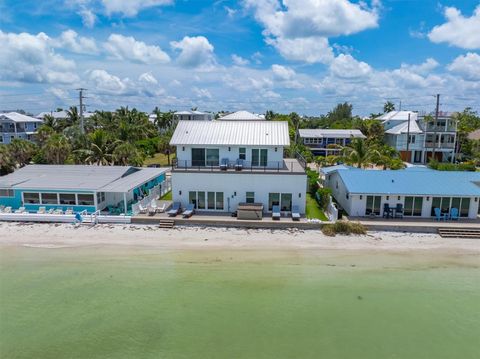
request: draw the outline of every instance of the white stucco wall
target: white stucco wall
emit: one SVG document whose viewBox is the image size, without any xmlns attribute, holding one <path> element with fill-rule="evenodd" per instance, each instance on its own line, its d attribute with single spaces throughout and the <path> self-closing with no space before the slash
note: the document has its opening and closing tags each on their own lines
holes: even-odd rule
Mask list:
<svg viewBox="0 0 480 359">
<path fill-rule="evenodd" d="M 207 173 L 177 172 L 172 173 L 172 187 L 173 201 L 180 202 L 184 208 L 188 203 L 189 191 L 203 191 L 207 192 L 211 191 L 224 193 L 224 212 L 231 212 L 236 210 L 238 203 L 245 202 L 246 198 L 246 192 L 255 192 L 255 203 L 264 203 L 264 211 L 268 211 L 268 193 L 292 193 L 292 205 L 298 205 L 301 213 L 305 214 L 305 204 L 307 181 L 306 175 L 296 174 L 258 174 L 246 173 L 224 172 Z"/>
</svg>

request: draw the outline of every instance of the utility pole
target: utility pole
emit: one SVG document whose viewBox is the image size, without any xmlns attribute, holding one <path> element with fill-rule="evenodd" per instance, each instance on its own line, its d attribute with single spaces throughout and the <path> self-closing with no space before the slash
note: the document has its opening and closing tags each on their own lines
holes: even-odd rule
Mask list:
<svg viewBox="0 0 480 359">
<path fill-rule="evenodd" d="M 410 112 L 408 113 L 408 117 L 407 134 L 407 143 L 406 150 L 408 154 L 409 152 L 410 136 Z M 409 153 L 409 159 L 411 163 L 411 156 Z"/>
<path fill-rule="evenodd" d="M 399 106 L 399 111 L 403 110 L 402 109 L 402 102 L 400 99 Z"/>
<path fill-rule="evenodd" d="M 435 151 L 437 144 L 437 138 L 436 140 L 437 134 L 437 129 L 439 110 L 439 106 L 440 94 L 437 94 L 436 97 L 436 107 L 435 111 L 434 130 L 434 144 L 432 154 L 432 158 L 435 159 Z"/>
<path fill-rule="evenodd" d="M 84 129 L 84 119 L 83 112 L 84 108 L 83 99 L 85 98 L 83 95 L 83 91 L 88 90 L 84 88 L 79 88 L 77 89 L 79 92 L 79 107 L 80 125 L 80 129 L 82 134 L 84 134 L 85 130 Z"/>
</svg>

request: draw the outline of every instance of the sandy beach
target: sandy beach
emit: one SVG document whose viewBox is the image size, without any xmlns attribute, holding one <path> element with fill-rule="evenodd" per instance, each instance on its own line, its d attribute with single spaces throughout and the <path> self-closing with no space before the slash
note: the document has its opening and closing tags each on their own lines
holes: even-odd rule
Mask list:
<svg viewBox="0 0 480 359">
<path fill-rule="evenodd" d="M 406 233 L 396 232 L 370 232 L 364 236 L 343 236 L 329 237 L 316 230 L 279 230 L 185 227 L 178 227 L 167 230 L 154 226 L 134 225 L 116 225 L 76 226 L 65 224 L 44 224 L 10 223 L 0 223 L 0 246 L 19 246 L 45 248 L 59 248 L 95 246 L 123 246 L 178 250 L 183 249 L 198 249 L 221 250 L 240 249 L 297 250 L 395 251 L 407 252 L 422 251 L 439 251 L 452 254 L 480 254 L 480 241 L 476 239 L 443 238 L 435 234 Z"/>
</svg>

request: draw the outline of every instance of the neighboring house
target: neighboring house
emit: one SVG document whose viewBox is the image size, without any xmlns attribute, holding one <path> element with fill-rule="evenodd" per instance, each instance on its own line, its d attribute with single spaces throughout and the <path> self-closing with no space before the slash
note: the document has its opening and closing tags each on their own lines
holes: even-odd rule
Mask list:
<svg viewBox="0 0 480 359">
<path fill-rule="evenodd" d="M 438 117 L 437 126 L 434 125 L 434 121 L 426 122 L 425 116 L 411 111 L 391 111 L 377 118 L 382 121 L 385 131 L 385 140 L 387 144 L 393 147 L 399 152 L 402 159 L 407 162 L 414 163 L 425 163 L 434 156 L 439 161 L 444 162 L 454 159 L 457 128 L 457 123 L 449 113 L 440 112 Z M 408 119 L 410 114 L 410 122 Z"/>
<path fill-rule="evenodd" d="M 193 120 L 198 121 L 210 121 L 214 119 L 214 115 L 212 113 L 204 112 L 193 110 L 189 110 L 185 111 L 179 111 L 174 113 L 174 117 L 176 121 L 176 122 L 181 121 L 189 121 Z"/>
<path fill-rule="evenodd" d="M 42 112 L 35 116 L 36 118 L 41 119 L 43 120 L 45 115 L 47 115 L 51 116 L 55 119 L 58 120 L 62 120 L 68 118 L 68 112 L 64 110 L 60 110 L 62 111 L 52 111 Z M 83 114 L 84 118 L 89 118 L 95 114 L 96 113 L 90 112 L 84 112 Z"/>
<path fill-rule="evenodd" d="M 324 186 L 332 189 L 332 195 L 340 206 L 352 217 L 377 216 L 383 216 L 384 203 L 394 208 L 398 203 L 403 206 L 404 216 L 430 218 L 435 217 L 434 208 L 440 208 L 443 213 L 449 213 L 452 208 L 458 208 L 460 217 L 476 219 L 479 211 L 480 183 L 480 172 L 441 171 L 437 171 L 426 168 L 411 167 L 403 170 L 366 170 L 355 168 L 327 168 L 320 169 L 325 175 Z"/>
<path fill-rule="evenodd" d="M 16 138 L 28 140 L 32 141 L 37 130 L 41 125 L 43 121 L 30 116 L 25 115 L 15 112 L 11 112 L 7 113 L 0 113 L 0 144 L 9 144 L 12 140 Z"/>
<path fill-rule="evenodd" d="M 166 168 L 140 168 L 125 166 L 50 165 L 28 165 L 0 178 L 0 205 L 7 206 L 17 209 L 23 206 L 27 211 L 36 212 L 41 206 L 47 209 L 56 209 L 60 208 L 64 211 L 68 208 L 72 208 L 76 212 L 85 210 L 90 213 L 119 205 L 125 209 L 152 188 L 161 184 L 165 179 Z"/>
<path fill-rule="evenodd" d="M 299 129 L 298 134 L 303 144 L 311 150 L 314 155 L 321 156 L 335 155 L 338 154 L 342 147 L 349 145 L 353 138 L 367 138 L 360 130 L 354 129 Z"/>
<path fill-rule="evenodd" d="M 237 111 L 223 116 L 218 118 L 218 120 L 223 121 L 254 121 L 265 120 L 265 116 L 263 115 L 256 114 L 246 111 Z"/>
<path fill-rule="evenodd" d="M 190 203 L 194 204 L 197 210 L 215 212 L 235 212 L 240 203 L 254 203 L 263 205 L 263 212 L 271 212 L 273 206 L 278 204 L 283 212 L 291 212 L 292 206 L 297 205 L 301 214 L 305 213 L 305 200 L 307 181 L 304 162 L 294 159 L 283 159 L 283 148 L 290 145 L 288 123 L 283 121 L 180 121 L 169 144 L 177 147 L 177 157 L 172 168 L 172 185 L 173 201 L 181 203 L 183 207 Z"/>
</svg>

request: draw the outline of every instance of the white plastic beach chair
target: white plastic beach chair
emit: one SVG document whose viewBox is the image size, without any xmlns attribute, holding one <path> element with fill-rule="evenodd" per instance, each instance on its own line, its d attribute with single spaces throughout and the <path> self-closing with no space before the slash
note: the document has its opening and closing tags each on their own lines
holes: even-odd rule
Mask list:
<svg viewBox="0 0 480 359">
<path fill-rule="evenodd" d="M 167 205 L 165 201 L 162 205 L 157 208 L 157 212 L 161 213 L 165 212 Z"/>
<path fill-rule="evenodd" d="M 55 210 L 52 208 L 50 208 L 47 212 L 47 214 L 53 214 Z"/>
<path fill-rule="evenodd" d="M 26 212 L 26 211 L 25 207 L 20 207 L 19 209 L 15 210 L 15 213 L 22 213 Z"/>
<path fill-rule="evenodd" d="M 39 207 L 38 211 L 37 209 L 37 214 L 45 214 L 46 212 L 46 207 Z"/>
<path fill-rule="evenodd" d="M 5 206 L 4 213 L 12 213 L 12 207 L 8 206 L 6 208 Z"/>
<path fill-rule="evenodd" d="M 140 202 L 138 206 L 139 210 L 139 213 L 144 214 L 146 214 L 148 210 L 148 208 L 144 207 Z"/>
<path fill-rule="evenodd" d="M 153 199 L 150 204 L 151 209 L 155 212 L 157 212 L 158 207 L 157 203 L 155 199 Z"/>
<path fill-rule="evenodd" d="M 67 210 L 65 212 L 66 215 L 73 215 L 73 208 L 67 208 Z"/>
<path fill-rule="evenodd" d="M 63 210 L 60 208 L 58 208 L 54 210 L 54 214 L 63 214 Z"/>
</svg>

